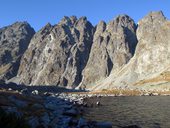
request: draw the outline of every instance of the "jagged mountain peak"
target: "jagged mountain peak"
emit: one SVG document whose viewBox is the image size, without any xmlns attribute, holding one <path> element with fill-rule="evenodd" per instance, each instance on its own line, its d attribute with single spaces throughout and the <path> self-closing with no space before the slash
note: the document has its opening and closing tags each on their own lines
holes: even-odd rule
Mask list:
<svg viewBox="0 0 170 128">
<path fill-rule="evenodd" d="M 113 73 L 107 78 L 95 86 L 97 90 L 103 88 L 109 88 L 107 89 L 116 88 L 129 88 L 136 89 L 157 90 L 165 88 L 169 89 L 169 84 L 170 80 L 169 77 L 170 77 L 168 68 L 170 64 L 170 27 L 169 22 L 165 17 L 162 12 L 151 12 L 142 19 L 139 21 L 137 30 L 136 34 L 138 41 L 138 42 L 134 56 L 131 59 L 127 64 L 119 69 L 119 71 Z"/>
<path fill-rule="evenodd" d="M 150 25 L 151 24 L 155 24 L 159 26 L 159 24 L 162 24 L 160 23 L 166 21 L 166 17 L 164 15 L 162 11 L 153 11 L 148 14 L 138 22 L 138 25 L 146 23 L 146 24 Z"/>
<path fill-rule="evenodd" d="M 83 25 L 85 23 L 89 22 L 87 19 L 87 17 L 83 16 L 79 18 L 78 18 L 75 16 L 69 16 L 71 17 L 67 16 L 64 16 L 61 20 L 58 25 L 66 25 L 70 26 L 70 27 L 78 24 L 78 25 L 82 24 Z"/>
<path fill-rule="evenodd" d="M 106 29 L 106 24 L 107 26 L 106 22 L 102 21 L 101 21 L 97 24 L 96 28 L 96 31 L 99 32 L 104 32 Z"/>
<path fill-rule="evenodd" d="M 15 76 L 16 76 L 20 64 L 20 60 L 22 56 L 27 48 L 29 44 L 31 39 L 35 32 L 33 28 L 26 22 L 15 22 L 14 24 L 4 27 L 0 29 L 0 79 L 7 80 Z"/>
<path fill-rule="evenodd" d="M 84 16 L 78 19 L 74 16 L 68 17 L 65 16 L 59 23 L 53 26 L 46 26 L 38 32 L 35 35 L 30 44 L 22 59 L 21 65 L 18 74 L 19 77 L 21 77 L 20 83 L 23 83 L 29 85 L 55 85 L 60 86 L 73 87 L 77 86 L 81 79 L 81 73 L 87 62 L 91 47 L 92 43 L 94 29 L 90 22 Z"/>
<path fill-rule="evenodd" d="M 70 26 L 74 25 L 77 20 L 77 17 L 75 16 L 67 17 L 69 16 L 64 16 L 60 22 L 59 24 L 63 24 L 70 25 Z"/>
<path fill-rule="evenodd" d="M 54 85 L 74 88 L 78 86 L 82 88 L 86 87 L 89 88 L 93 87 L 94 85 L 98 85 L 98 88 L 105 86 L 110 88 L 118 85 L 125 87 L 147 77 L 152 77 L 152 74 L 158 74 L 163 71 L 169 64 L 169 42 L 170 38 L 168 34 L 170 30 L 169 23 L 161 11 L 157 12 L 151 12 L 138 22 L 138 28 L 137 26 L 132 18 L 127 15 L 119 15 L 108 23 L 101 21 L 95 27 L 90 23 L 86 17 L 77 18 L 76 16 L 64 16 L 60 22 L 54 26 L 48 23 L 33 36 L 28 48 L 22 57 L 19 70 L 17 70 L 20 84 L 33 85 Z M 21 31 L 22 26 L 30 26 L 25 23 L 15 23 L 12 30 L 9 30 L 9 37 L 12 38 L 12 35 L 16 33 L 13 29 Z M 3 40 L 3 44 L 9 44 L 4 42 L 6 35 L 4 37 L 3 32 L 5 31 L 6 27 L 0 29 L 0 39 Z M 16 39 L 10 43 L 16 42 Z M 6 28 L 10 29 L 12 28 L 8 27 Z M 15 51 L 12 55 L 16 53 Z M 5 53 L 5 51 L 1 56 Z"/>
<path fill-rule="evenodd" d="M 162 11 L 151 11 L 146 17 L 143 18 L 146 18 L 148 16 L 153 18 L 151 19 L 156 19 L 154 20 L 158 19 L 157 20 L 163 19 L 167 19 L 166 18 L 163 13 Z"/>
</svg>

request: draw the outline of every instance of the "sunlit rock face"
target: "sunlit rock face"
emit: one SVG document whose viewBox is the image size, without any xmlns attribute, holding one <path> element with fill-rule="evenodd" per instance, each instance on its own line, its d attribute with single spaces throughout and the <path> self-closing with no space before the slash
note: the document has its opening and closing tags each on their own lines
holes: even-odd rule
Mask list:
<svg viewBox="0 0 170 128">
<path fill-rule="evenodd" d="M 86 67 L 83 72 L 83 79 L 80 85 L 80 87 L 84 88 L 88 88 L 92 87 L 96 83 L 104 79 L 109 76 L 111 72 L 120 67 L 128 62 L 133 55 L 134 53 L 137 42 L 136 33 L 136 26 L 134 22 L 129 16 L 125 15 L 120 15 L 113 20 L 111 21 L 107 24 L 106 23 L 102 21 L 97 25 L 93 40 L 93 44 L 91 50 L 90 56 Z"/>
<path fill-rule="evenodd" d="M 2 28 L 0 28 L 0 79 L 7 80 L 15 76 L 16 76 L 20 64 L 20 60 L 23 54 L 27 48 L 29 44 L 31 39 L 35 32 L 33 28 L 26 22 L 17 22 L 13 24 Z"/>
<path fill-rule="evenodd" d="M 128 64 L 123 67 L 117 72 L 113 74 L 108 78 L 101 82 L 100 84 L 96 85 L 95 89 L 108 88 L 110 89 L 116 87 L 128 87 L 139 88 L 141 87 L 149 89 L 150 88 L 158 89 L 157 87 L 163 88 L 165 87 L 166 88 L 170 81 L 170 27 L 170 23 L 164 16 L 162 12 L 151 12 L 141 20 L 139 21 L 136 35 L 137 35 L 138 42 L 134 56 L 130 61 Z"/>
<path fill-rule="evenodd" d="M 151 12 L 136 24 L 134 22 L 128 15 L 120 15 L 108 23 L 102 21 L 94 28 L 85 16 L 78 19 L 74 16 L 70 17 L 64 17 L 58 24 L 54 25 L 48 24 L 35 34 L 32 38 L 26 51 L 22 57 L 19 69 L 15 72 L 18 76 L 16 78 L 19 84 L 32 85 L 52 85 L 69 88 L 79 88 L 95 90 L 106 89 L 111 89 L 116 87 L 121 88 L 139 88 L 144 87 L 153 88 L 161 86 L 166 87 L 170 82 L 170 28 L 170 23 L 164 16 L 162 12 Z M 4 66 L 1 71 L 4 71 Z M 4 62 L 4 60 L 0 62 Z"/>
<path fill-rule="evenodd" d="M 70 87 L 74 88 L 81 82 L 82 76 L 82 70 L 84 69 L 88 59 L 92 43 L 94 27 L 91 24 L 86 17 L 82 17 L 78 19 L 74 16 L 70 17 L 64 17 L 59 24 L 53 26 L 48 24 L 34 35 L 29 46 L 22 59 L 18 75 L 21 84 L 32 85 L 55 85 L 65 87 Z"/>
</svg>

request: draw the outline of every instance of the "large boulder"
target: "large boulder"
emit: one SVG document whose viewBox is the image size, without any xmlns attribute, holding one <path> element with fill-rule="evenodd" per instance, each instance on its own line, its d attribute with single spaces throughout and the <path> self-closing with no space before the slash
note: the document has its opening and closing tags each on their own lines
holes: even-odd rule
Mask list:
<svg viewBox="0 0 170 128">
<path fill-rule="evenodd" d="M 98 24 L 94 35 L 93 42 L 89 59 L 87 65 L 84 70 L 83 73 L 83 77 L 82 81 L 80 85 L 81 88 L 89 88 L 93 86 L 98 82 L 99 82 L 109 76 L 111 72 L 124 65 L 129 62 L 134 53 L 137 42 L 136 33 L 136 29 L 137 27 L 134 22 L 129 16 L 125 15 L 120 15 L 111 21 L 107 24 L 106 23 L 102 21 Z"/>
<path fill-rule="evenodd" d="M 82 17 L 78 19 L 74 16 L 70 17 L 64 17 L 59 24 L 53 26 L 48 24 L 43 28 L 35 34 L 35 35 L 32 39 L 30 44 L 22 59 L 18 74 L 18 76 L 20 79 L 20 83 L 27 85 L 55 85 L 64 87 L 73 88 L 77 86 L 81 82 L 82 76 L 82 72 L 87 62 L 92 44 L 93 34 L 94 29 L 90 22 L 88 21 L 86 17 Z"/>
<path fill-rule="evenodd" d="M 0 79 L 7 80 L 13 77 L 17 74 L 20 63 L 20 60 L 23 54 L 27 48 L 29 44 L 31 39 L 35 32 L 33 28 L 26 22 L 18 22 L 6 27 L 0 28 Z"/>
</svg>

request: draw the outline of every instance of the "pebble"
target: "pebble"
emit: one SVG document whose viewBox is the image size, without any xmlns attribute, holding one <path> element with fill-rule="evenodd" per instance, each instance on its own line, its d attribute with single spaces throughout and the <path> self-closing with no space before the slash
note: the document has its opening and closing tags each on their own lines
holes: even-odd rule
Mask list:
<svg viewBox="0 0 170 128">
<path fill-rule="evenodd" d="M 39 94 L 38 90 L 35 90 L 31 92 L 32 94 L 37 95 Z"/>
<path fill-rule="evenodd" d="M 10 88 L 8 88 L 8 91 L 12 91 L 12 89 Z"/>
<path fill-rule="evenodd" d="M 29 90 L 26 88 L 24 90 L 23 88 L 20 92 L 21 94 L 26 95 L 30 95 L 31 94 Z"/>
</svg>

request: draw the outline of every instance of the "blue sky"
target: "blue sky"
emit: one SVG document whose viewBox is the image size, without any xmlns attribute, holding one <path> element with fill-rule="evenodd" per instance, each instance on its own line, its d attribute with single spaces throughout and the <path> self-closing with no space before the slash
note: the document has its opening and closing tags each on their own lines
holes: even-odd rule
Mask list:
<svg viewBox="0 0 170 128">
<path fill-rule="evenodd" d="M 107 22 L 112 19 L 116 16 L 120 14 L 127 14 L 135 20 L 135 22 L 136 22 L 146 15 L 148 12 L 161 10 L 163 11 L 165 16 L 169 19 L 170 17 L 170 0 L 0 0 L 0 27 L 2 27 L 13 23 L 17 21 L 28 21 L 31 25 L 36 31 L 40 29 L 42 27 L 49 22 L 52 24 L 55 24 L 59 22 L 63 16 L 69 16 L 74 15 L 78 17 L 85 16 L 87 17 L 90 22 L 94 25 L 95 25 L 101 20 L 103 20 Z"/>
</svg>

